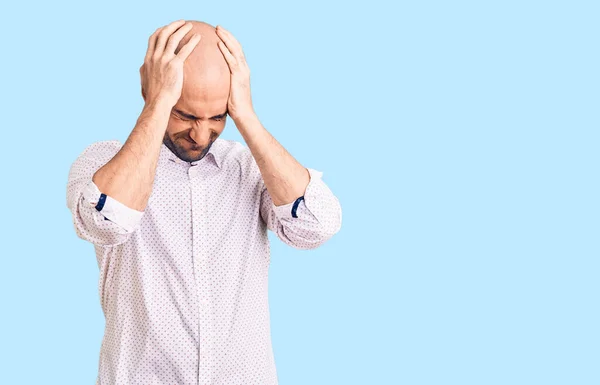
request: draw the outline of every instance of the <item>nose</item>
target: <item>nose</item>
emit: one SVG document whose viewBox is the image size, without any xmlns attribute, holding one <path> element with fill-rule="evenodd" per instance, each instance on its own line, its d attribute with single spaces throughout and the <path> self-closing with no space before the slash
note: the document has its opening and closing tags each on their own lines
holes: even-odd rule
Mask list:
<svg viewBox="0 0 600 385">
<path fill-rule="evenodd" d="M 198 145 L 202 146 L 206 146 L 210 143 L 210 139 L 213 131 L 210 126 L 211 122 L 198 120 L 193 124 L 189 134 L 190 138 L 195 141 Z"/>
</svg>

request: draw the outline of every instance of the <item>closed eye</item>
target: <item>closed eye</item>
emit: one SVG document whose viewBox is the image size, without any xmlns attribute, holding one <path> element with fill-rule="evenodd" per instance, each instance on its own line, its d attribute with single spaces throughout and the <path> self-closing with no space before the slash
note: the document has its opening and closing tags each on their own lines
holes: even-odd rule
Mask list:
<svg viewBox="0 0 600 385">
<path fill-rule="evenodd" d="M 192 119 L 189 119 L 177 113 L 176 114 L 173 110 L 172 115 L 179 119 L 184 121 L 188 121 Z"/>
<path fill-rule="evenodd" d="M 184 113 L 178 110 L 172 109 L 172 114 L 179 119 L 185 121 L 195 120 L 199 120 L 200 118 L 195 117 L 195 116 Z M 211 120 L 216 121 L 223 121 L 227 115 L 227 111 L 219 115 L 216 115 L 210 118 Z"/>
</svg>

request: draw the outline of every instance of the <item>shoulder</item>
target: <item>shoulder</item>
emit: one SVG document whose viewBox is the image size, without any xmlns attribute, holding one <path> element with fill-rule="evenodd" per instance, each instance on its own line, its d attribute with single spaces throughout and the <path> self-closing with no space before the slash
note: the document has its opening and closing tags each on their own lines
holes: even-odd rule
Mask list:
<svg viewBox="0 0 600 385">
<path fill-rule="evenodd" d="M 107 163 L 115 156 L 122 146 L 120 142 L 116 140 L 111 140 L 107 141 L 102 141 L 93 143 L 89 145 L 82 151 L 78 155 L 71 165 L 69 173 L 69 180 L 74 179 L 78 179 L 82 177 L 89 178 L 90 173 L 94 172 Z"/>
<path fill-rule="evenodd" d="M 237 141 L 218 138 L 215 142 L 219 141 L 219 148 L 223 161 L 223 168 L 229 171 L 235 172 L 240 174 L 244 177 L 256 178 L 260 178 L 260 171 L 256 162 L 250 150 L 247 145 Z"/>
<path fill-rule="evenodd" d="M 95 142 L 87 146 L 80 154 L 78 158 L 83 159 L 96 160 L 101 162 L 110 160 L 122 147 L 122 143 L 117 140 L 108 140 L 104 141 Z"/>
<path fill-rule="evenodd" d="M 240 142 L 232 140 L 218 138 L 215 142 L 218 146 L 218 150 L 223 158 L 224 161 L 231 165 L 238 165 L 243 168 L 256 166 L 256 163 L 249 148 L 244 144 Z"/>
</svg>

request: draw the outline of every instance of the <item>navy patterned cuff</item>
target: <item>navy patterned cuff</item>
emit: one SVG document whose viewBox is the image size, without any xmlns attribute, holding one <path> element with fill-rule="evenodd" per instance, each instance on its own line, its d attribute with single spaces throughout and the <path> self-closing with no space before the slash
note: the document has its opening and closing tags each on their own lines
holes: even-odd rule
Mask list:
<svg viewBox="0 0 600 385">
<path fill-rule="evenodd" d="M 101 211 L 106 201 L 106 195 L 103 193 L 102 192 L 98 202 L 96 206 L 95 205 L 96 210 Z M 104 217 L 105 220 L 108 220 L 108 218 Z"/>
<path fill-rule="evenodd" d="M 292 216 L 293 218 L 297 218 L 298 217 L 296 213 L 297 208 L 299 204 L 304 198 L 304 196 L 301 196 L 295 201 L 292 207 Z"/>
<path fill-rule="evenodd" d="M 102 193 L 101 194 L 96 206 L 95 205 L 96 210 L 101 211 L 104 206 L 106 199 L 106 194 Z"/>
</svg>

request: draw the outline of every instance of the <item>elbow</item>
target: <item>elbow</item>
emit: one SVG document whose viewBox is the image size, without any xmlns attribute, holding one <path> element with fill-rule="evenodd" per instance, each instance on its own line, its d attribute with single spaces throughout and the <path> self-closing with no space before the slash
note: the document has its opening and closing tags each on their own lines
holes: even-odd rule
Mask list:
<svg viewBox="0 0 600 385">
<path fill-rule="evenodd" d="M 339 202 L 336 197 L 335 201 L 335 205 L 328 216 L 324 220 L 320 220 L 315 232 L 318 234 L 317 238 L 322 240 L 321 244 L 323 243 L 331 238 L 341 230 L 342 222 L 342 213 L 341 206 Z"/>
<path fill-rule="evenodd" d="M 95 234 L 89 231 L 82 227 L 76 225 L 75 228 L 77 236 L 81 239 L 91 243 L 95 245 L 102 246 L 116 246 L 124 243 L 130 238 L 130 234 L 122 234 L 111 232 L 107 232 L 103 234 Z"/>
<path fill-rule="evenodd" d="M 131 237 L 136 229 L 127 229 L 107 219 L 99 212 L 95 209 L 78 205 L 72 212 L 72 219 L 76 233 L 78 237 L 95 245 L 106 246 L 115 246 L 127 242 Z"/>
<path fill-rule="evenodd" d="M 297 249 L 316 249 L 325 243 L 341 230 L 342 222 L 342 213 L 340 205 L 336 198 L 336 205 L 335 209 L 330 211 L 331 214 L 322 219 L 315 220 L 308 226 L 304 225 L 301 229 L 289 225 L 285 226 L 280 226 L 280 238 L 289 245 Z"/>
<path fill-rule="evenodd" d="M 315 249 L 321 246 L 334 236 L 341 229 L 341 222 L 333 226 L 319 226 L 308 231 L 304 231 L 301 233 L 293 233 L 288 229 L 282 228 L 283 233 L 281 238 L 289 245 L 296 249 L 303 250 Z"/>
</svg>

